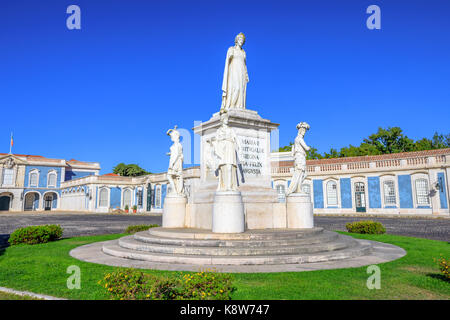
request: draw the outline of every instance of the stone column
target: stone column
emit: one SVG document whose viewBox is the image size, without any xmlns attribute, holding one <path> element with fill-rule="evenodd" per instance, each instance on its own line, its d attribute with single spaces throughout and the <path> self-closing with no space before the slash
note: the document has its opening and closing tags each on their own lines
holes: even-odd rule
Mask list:
<svg viewBox="0 0 450 320">
<path fill-rule="evenodd" d="M 241 194 L 239 191 L 224 191 L 220 192 L 216 192 L 214 196 L 212 223 L 212 232 L 217 233 L 241 233 L 245 231 L 245 218 L 244 207 Z"/>
<path fill-rule="evenodd" d="M 310 197 L 310 195 L 301 193 L 293 193 L 286 197 L 286 202 L 287 210 L 286 208 L 287 218 L 287 228 L 314 228 L 313 217 L 313 206 Z"/>
</svg>

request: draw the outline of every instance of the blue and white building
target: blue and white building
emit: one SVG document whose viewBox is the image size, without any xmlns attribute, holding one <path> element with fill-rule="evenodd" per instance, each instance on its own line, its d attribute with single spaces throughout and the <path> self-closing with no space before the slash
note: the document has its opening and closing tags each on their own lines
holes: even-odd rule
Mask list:
<svg viewBox="0 0 450 320">
<path fill-rule="evenodd" d="M 90 162 L 83 162 L 75 160 L 52 159 L 33 155 L 24 155 L 0 154 L 0 210 L 5 211 L 28 211 L 30 210 L 41 211 L 57 210 L 62 208 L 62 203 L 61 198 L 62 192 L 61 185 L 66 181 L 85 176 L 94 175 L 98 175 L 100 170 L 100 163 Z"/>
<path fill-rule="evenodd" d="M 374 156 L 313 160 L 307 161 L 308 176 L 302 187 L 305 192 L 310 194 L 315 213 L 340 214 L 415 214 L 449 216 L 449 201 L 450 149 L 434 150 Z M 164 206 L 164 199 L 169 190 L 165 172 L 137 177 L 125 177 L 112 174 L 99 175 L 100 167 L 99 163 L 73 160 L 51 159 L 38 156 L 0 154 L 0 210 L 20 211 L 33 210 L 41 211 L 52 210 L 94 212 L 111 212 L 128 207 L 131 212 L 134 206 L 137 212 L 148 212 L 161 213 Z M 271 153 L 271 171 L 272 187 L 277 190 L 279 202 L 284 202 L 293 171 L 293 159 L 290 152 Z M 200 167 L 192 167 L 184 170 L 185 186 L 189 202 L 192 198 L 191 191 L 200 180 Z"/>
</svg>

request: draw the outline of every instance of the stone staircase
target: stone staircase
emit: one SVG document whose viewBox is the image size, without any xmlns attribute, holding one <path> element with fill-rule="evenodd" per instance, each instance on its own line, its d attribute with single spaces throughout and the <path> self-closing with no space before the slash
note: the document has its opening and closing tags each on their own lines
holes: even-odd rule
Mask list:
<svg viewBox="0 0 450 320">
<path fill-rule="evenodd" d="M 340 235 L 334 232 L 326 231 L 322 228 L 302 229 L 280 229 L 248 230 L 244 233 L 232 234 L 215 234 L 210 231 L 201 229 L 180 229 L 152 228 L 152 229 L 105 243 L 102 248 L 103 253 L 114 257 L 170 264 L 211 265 L 223 266 L 228 265 L 264 265 L 301 264 L 342 260 L 368 255 L 372 253 L 372 246 L 368 243 L 358 241 L 348 236 Z"/>
</svg>

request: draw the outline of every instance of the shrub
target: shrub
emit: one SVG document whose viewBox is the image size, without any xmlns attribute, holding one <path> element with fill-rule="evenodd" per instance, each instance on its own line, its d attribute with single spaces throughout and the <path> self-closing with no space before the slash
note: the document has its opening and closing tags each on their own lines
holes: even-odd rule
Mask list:
<svg viewBox="0 0 450 320">
<path fill-rule="evenodd" d="M 385 227 L 380 223 L 378 222 L 372 221 L 368 220 L 370 221 L 358 221 L 346 224 L 346 229 L 347 227 L 348 232 L 354 233 L 367 234 L 384 234 L 386 231 Z"/>
<path fill-rule="evenodd" d="M 144 231 L 150 229 L 150 228 L 159 227 L 159 225 L 157 224 L 152 224 L 150 225 L 131 225 L 126 228 L 125 233 L 129 234 L 133 234 L 137 232 Z"/>
<path fill-rule="evenodd" d="M 50 241 L 54 241 L 62 237 L 63 229 L 58 225 L 43 225 L 41 226 L 32 226 L 16 229 L 10 236 L 9 240 L 8 240 L 11 245 L 21 244 L 22 243 L 29 244 L 33 244 L 46 243 Z"/>
<path fill-rule="evenodd" d="M 119 300 L 184 300 L 188 299 L 203 300 L 218 300 L 231 299 L 231 294 L 235 289 L 232 285 L 230 276 L 213 272 L 202 272 L 182 274 L 178 273 L 172 276 L 158 276 L 144 273 L 138 270 L 132 269 L 118 269 L 120 270 L 105 274 L 104 278 L 97 283 L 105 289 L 112 299 Z"/>
<path fill-rule="evenodd" d="M 233 287 L 231 279 L 229 275 L 214 272 L 212 270 L 204 272 L 206 271 L 194 273 L 189 273 L 182 276 L 182 287 L 183 289 L 181 293 L 180 299 L 199 300 L 231 300 L 231 295 L 234 290 L 235 292 L 235 287 Z"/>
<path fill-rule="evenodd" d="M 97 282 L 106 289 L 112 299 L 119 300 L 145 300 L 149 299 L 156 300 L 169 300 L 176 296 L 175 289 L 176 283 L 173 283 L 168 277 L 157 276 L 130 269 L 119 269 L 119 270 L 106 274 L 102 280 Z"/>
<path fill-rule="evenodd" d="M 450 261 L 445 258 L 441 255 L 441 256 L 437 261 L 440 270 L 444 278 L 448 281 L 450 281 L 450 271 L 449 269 Z"/>
</svg>

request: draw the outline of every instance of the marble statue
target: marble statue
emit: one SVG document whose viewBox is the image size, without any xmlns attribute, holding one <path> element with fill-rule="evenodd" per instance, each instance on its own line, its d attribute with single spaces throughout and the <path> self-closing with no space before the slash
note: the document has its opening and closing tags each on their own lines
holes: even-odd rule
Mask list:
<svg viewBox="0 0 450 320">
<path fill-rule="evenodd" d="M 170 184 L 171 188 L 170 194 L 182 196 L 184 191 L 183 170 L 183 150 L 182 146 L 180 142 L 180 133 L 176 130 L 178 126 L 175 126 L 174 129 L 169 129 L 166 134 L 169 135 L 173 143 L 171 147 L 169 153 L 166 154 L 170 156 L 169 167 L 167 173 L 167 178 Z"/>
<path fill-rule="evenodd" d="M 301 189 L 304 180 L 307 176 L 306 159 L 306 153 L 311 149 L 306 144 L 304 140 L 304 136 L 307 131 L 310 127 L 308 123 L 302 122 L 297 124 L 298 134 L 292 147 L 292 153 L 294 157 L 294 171 L 292 179 L 290 185 L 288 189 L 287 194 L 288 195 L 292 193 L 302 193 Z"/>
<path fill-rule="evenodd" d="M 239 109 L 246 109 L 246 89 L 249 79 L 246 64 L 246 54 L 242 47 L 245 42 L 245 37 L 243 33 L 239 33 L 235 38 L 235 45 L 229 48 L 227 52 L 222 88 L 222 103 L 221 110 L 226 110 L 234 108 Z"/>
<path fill-rule="evenodd" d="M 217 191 L 237 191 L 238 182 L 237 177 L 237 173 L 238 155 L 240 150 L 237 137 L 233 129 L 228 126 L 228 116 L 227 112 L 223 112 L 220 117 L 221 124 L 216 133 L 215 141 L 213 141 L 214 152 L 217 157 L 217 169 L 219 179 Z"/>
</svg>

